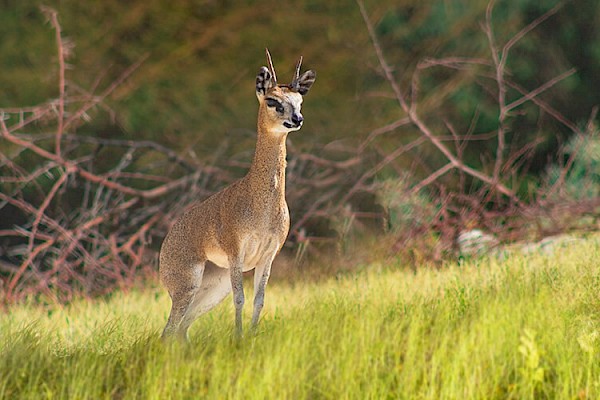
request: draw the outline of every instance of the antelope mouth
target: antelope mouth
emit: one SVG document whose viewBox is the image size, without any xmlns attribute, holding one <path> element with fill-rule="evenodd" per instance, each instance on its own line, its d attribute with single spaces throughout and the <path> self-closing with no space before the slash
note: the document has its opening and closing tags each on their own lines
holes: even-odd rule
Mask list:
<svg viewBox="0 0 600 400">
<path fill-rule="evenodd" d="M 302 125 L 302 121 L 296 124 L 286 121 L 284 121 L 283 124 L 286 128 L 291 129 L 299 129 Z"/>
</svg>

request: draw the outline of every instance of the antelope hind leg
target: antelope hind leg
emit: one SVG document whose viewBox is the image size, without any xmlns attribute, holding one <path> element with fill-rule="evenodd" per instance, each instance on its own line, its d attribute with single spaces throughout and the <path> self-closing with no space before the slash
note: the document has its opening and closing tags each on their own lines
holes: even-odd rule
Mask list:
<svg viewBox="0 0 600 400">
<path fill-rule="evenodd" d="M 191 324 L 201 315 L 209 311 L 221 302 L 231 291 L 231 286 L 228 269 L 218 267 L 211 262 L 207 262 L 204 267 L 200 286 L 194 289 L 190 299 L 182 297 L 181 304 L 187 304 L 186 309 L 179 318 L 179 326 L 176 330 L 177 336 L 187 340 L 187 332 Z M 170 325 L 175 326 L 179 314 L 175 310 L 175 316 L 172 323 L 170 317 L 164 332 L 170 329 Z"/>
</svg>

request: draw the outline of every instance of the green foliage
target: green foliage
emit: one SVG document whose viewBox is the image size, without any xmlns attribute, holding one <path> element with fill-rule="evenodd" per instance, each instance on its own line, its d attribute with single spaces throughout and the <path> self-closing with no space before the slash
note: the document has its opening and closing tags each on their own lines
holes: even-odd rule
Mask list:
<svg viewBox="0 0 600 400">
<path fill-rule="evenodd" d="M 521 345 L 517 348 L 523 357 L 523 362 L 524 364 L 520 371 L 521 371 L 525 385 L 530 387 L 531 392 L 530 393 L 531 397 L 534 397 L 536 388 L 540 386 L 544 381 L 545 375 L 545 371 L 541 364 L 541 355 L 536 341 L 534 332 L 530 331 L 529 329 L 525 329 L 523 334 L 520 339 Z"/>
<path fill-rule="evenodd" d="M 439 269 L 417 268 L 415 273 L 392 266 L 373 265 L 364 272 L 315 283 L 271 284 L 263 320 L 257 332 L 237 341 L 232 338 L 233 308 L 228 301 L 203 317 L 192 327 L 190 346 L 164 345 L 157 338 L 168 314 L 168 296 L 157 287 L 127 294 L 116 294 L 108 301 L 77 302 L 66 308 L 48 309 L 27 305 L 12 308 L 0 321 L 0 398 L 157 399 L 217 398 L 298 399 L 318 398 L 503 399 L 552 399 L 597 398 L 600 394 L 599 332 L 600 246 L 596 239 L 574 245 L 554 255 L 514 255 L 502 262 L 485 259 Z"/>
<path fill-rule="evenodd" d="M 437 211 L 437 207 L 427 195 L 425 191 L 413 192 L 410 187 L 411 183 L 409 177 L 405 175 L 404 179 L 389 179 L 382 182 L 378 191 L 379 201 L 388 213 L 388 225 L 391 231 L 396 233 L 406 231 L 419 230 L 419 229 L 431 226 Z"/>
<path fill-rule="evenodd" d="M 572 160 L 572 165 L 564 177 L 564 183 L 560 195 L 566 195 L 568 198 L 576 200 L 590 200 L 600 197 L 600 137 L 596 130 L 590 134 L 585 136 L 575 136 L 571 138 L 565 147 L 565 152 L 567 157 Z M 564 174 L 564 166 L 553 165 L 548 168 L 547 174 L 550 185 L 554 185 Z"/>
</svg>

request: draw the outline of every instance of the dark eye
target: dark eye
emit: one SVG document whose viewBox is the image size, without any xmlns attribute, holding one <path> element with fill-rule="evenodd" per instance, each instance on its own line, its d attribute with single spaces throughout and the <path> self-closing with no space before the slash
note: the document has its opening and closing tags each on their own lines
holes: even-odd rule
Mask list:
<svg viewBox="0 0 600 400">
<path fill-rule="evenodd" d="M 267 106 L 270 107 L 274 107 L 278 113 L 282 114 L 284 112 L 284 108 L 282 104 L 282 103 L 277 100 L 271 98 L 267 98 L 266 101 Z"/>
</svg>

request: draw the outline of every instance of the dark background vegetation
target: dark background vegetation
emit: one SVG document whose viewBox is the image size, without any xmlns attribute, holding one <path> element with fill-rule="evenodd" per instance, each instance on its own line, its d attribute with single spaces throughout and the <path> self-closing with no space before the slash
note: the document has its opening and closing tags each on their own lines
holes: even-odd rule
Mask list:
<svg viewBox="0 0 600 400">
<path fill-rule="evenodd" d="M 83 2 L 66 0 L 45 3 L 58 11 L 63 33 L 74 45 L 70 81 L 88 89 L 101 75 L 103 82 L 111 82 L 127 67 L 149 54 L 143 66 L 107 103 L 115 114 L 99 112 L 85 128 L 85 134 L 134 139 L 151 139 L 183 152 L 192 150 L 200 157 L 210 157 L 216 149 L 233 142 L 241 150 L 253 145 L 256 104 L 253 87 L 256 70 L 265 63 L 263 48 L 270 47 L 281 75 L 291 75 L 297 55 L 304 54 L 306 68 L 318 70 L 319 82 L 306 103 L 307 131 L 292 138 L 299 145 L 317 149 L 335 140 L 360 141 L 368 131 L 397 117 L 397 109 L 382 94 L 387 88 L 378 75 L 373 50 L 357 6 L 353 1 L 249 2 L 206 1 L 111 1 Z M 533 88 L 572 66 L 578 73 L 543 97 L 574 121 L 584 121 L 600 99 L 600 50 L 598 22 L 600 7 L 596 1 L 568 1 L 560 12 L 522 40 L 509 61 L 509 69 L 515 80 Z M 372 1 L 367 6 L 376 24 L 377 32 L 400 79 L 408 79 L 417 62 L 426 57 L 463 56 L 489 58 L 489 50 L 480 26 L 488 1 Z M 54 37 L 36 1 L 6 1 L 1 16 L 0 68 L 0 107 L 38 104 L 56 96 L 57 63 Z M 441 111 L 438 106 L 452 88 L 436 88 L 433 76 L 425 96 L 436 96 L 422 111 L 457 114 L 468 124 L 476 107 L 482 108 L 481 130 L 493 130 L 495 122 L 494 108 L 487 116 L 485 106 L 489 96 L 481 90 L 453 92 Z M 494 17 L 494 27 L 500 40 L 506 40 L 526 24 L 555 5 L 556 1 L 498 1 Z M 561 132 L 536 119 L 522 122 L 528 132 L 522 134 L 525 140 L 539 129 L 547 129 L 548 142 L 542 146 L 551 153 Z M 463 73 L 450 84 L 455 87 L 471 77 Z"/>
<path fill-rule="evenodd" d="M 393 233 L 390 252 L 400 251 L 408 241 L 399 231 L 438 242 L 447 234 L 453 238 L 463 229 L 493 225 L 499 232 L 516 231 L 524 209 L 549 207 L 575 199 L 566 192 L 549 205 L 549 195 L 539 192 L 568 166 L 577 165 L 583 180 L 590 177 L 584 164 L 569 163 L 575 135 L 593 139 L 595 130 L 594 107 L 600 103 L 600 3 L 593 0 L 565 1 L 557 12 L 522 38 L 510 51 L 505 76 L 529 92 L 574 67 L 575 72 L 537 96 L 573 125 L 563 124 L 538 105 L 528 101 L 511 114 L 507 129 L 506 158 L 523 159 L 506 165 L 502 181 L 517 197 L 493 196 L 494 188 L 458 171 L 448 173 L 419 192 L 419 201 L 400 195 L 447 163 L 435 146 L 426 142 L 380 165 L 391 152 L 423 135 L 413 123 L 403 124 L 380 135 L 376 130 L 406 116 L 389 87 L 357 3 L 347 0 L 319 1 L 115 1 L 1 1 L 0 24 L 0 106 L 15 122 L 19 108 L 43 104 L 58 97 L 57 78 L 59 71 L 55 33 L 39 5 L 51 6 L 58 14 L 66 57 L 66 94 L 74 97 L 105 88 L 118 79 L 126 69 L 143 59 L 142 64 L 101 103 L 89 109 L 67 134 L 82 138 L 151 141 L 174 151 L 188 170 L 167 169 L 166 178 L 174 180 L 191 171 L 213 165 L 220 173 L 137 204 L 141 226 L 148 220 L 139 210 L 152 207 L 168 221 L 193 198 L 178 202 L 184 192 L 202 197 L 245 173 L 253 154 L 257 106 L 253 83 L 259 67 L 265 64 L 264 47 L 270 48 L 280 81 L 291 77 L 297 56 L 304 55 L 304 69 L 316 69 L 319 78 L 302 106 L 306 122 L 301 131 L 290 135 L 290 207 L 294 224 L 287 250 L 291 254 L 324 253 L 313 244 L 324 243 L 326 253 L 354 235 Z M 492 61 L 490 46 L 484 30 L 487 0 L 453 1 L 368 1 L 364 6 L 396 80 L 410 97 L 411 78 L 422 60 L 461 57 Z M 432 67 L 421 73 L 418 106 L 419 114 L 437 136 L 490 134 L 489 140 L 468 140 L 448 145 L 466 165 L 489 175 L 496 155 L 499 115 L 496 83 L 485 76 L 488 66 L 465 68 Z M 491 25 L 499 48 L 524 27 L 557 5 L 557 1 L 514 0 L 495 3 Z M 28 240 L 32 246 L 43 240 L 5 234 L 0 240 L 3 281 L 8 284 L 28 255 L 22 249 Z M 57 220 L 76 225 L 85 190 L 67 179 L 73 190 L 50 203 Z M 100 175 L 122 161 L 126 150 L 97 145 L 89 147 L 71 148 L 73 158 L 92 152 L 94 159 L 93 170 Z M 55 179 L 44 175 L 34 181 L 41 190 L 0 182 L 1 192 L 39 207 Z M 44 163 L 41 159 L 0 138 L 3 176 L 12 175 L 9 159 L 31 172 Z M 5 198 L 0 207 L 0 230 L 30 229 L 36 221 Z M 145 259 L 152 261 L 169 222 L 154 221 L 140 240 Z M 171 155 L 144 153 L 129 166 L 129 172 L 143 170 L 158 159 L 175 164 Z M 94 236 L 119 231 L 124 240 L 136 232 L 121 220 L 105 223 Z M 56 123 L 40 120 L 15 133 L 23 135 L 42 135 L 54 132 Z M 48 261 L 57 254 L 41 252 L 39 264 L 30 266 L 36 275 L 52 269 Z M 550 233 L 571 227 L 555 217 L 538 225 Z M 117 196 L 103 203 L 106 209 L 129 200 L 129 196 Z M 453 248 L 452 242 L 431 253 L 440 259 Z M 152 181 L 130 183 L 138 189 L 152 188 Z M 508 90 L 507 102 L 517 100 L 523 94 Z M 513 240 L 532 232 L 526 229 L 506 238 Z M 40 141 L 39 146 L 50 149 L 53 143 Z M 87 242 L 80 251 L 92 254 Z M 598 197 L 593 189 L 585 201 Z M 535 142 L 530 151 L 518 152 Z M 591 184 L 600 183 L 596 174 Z"/>
</svg>

